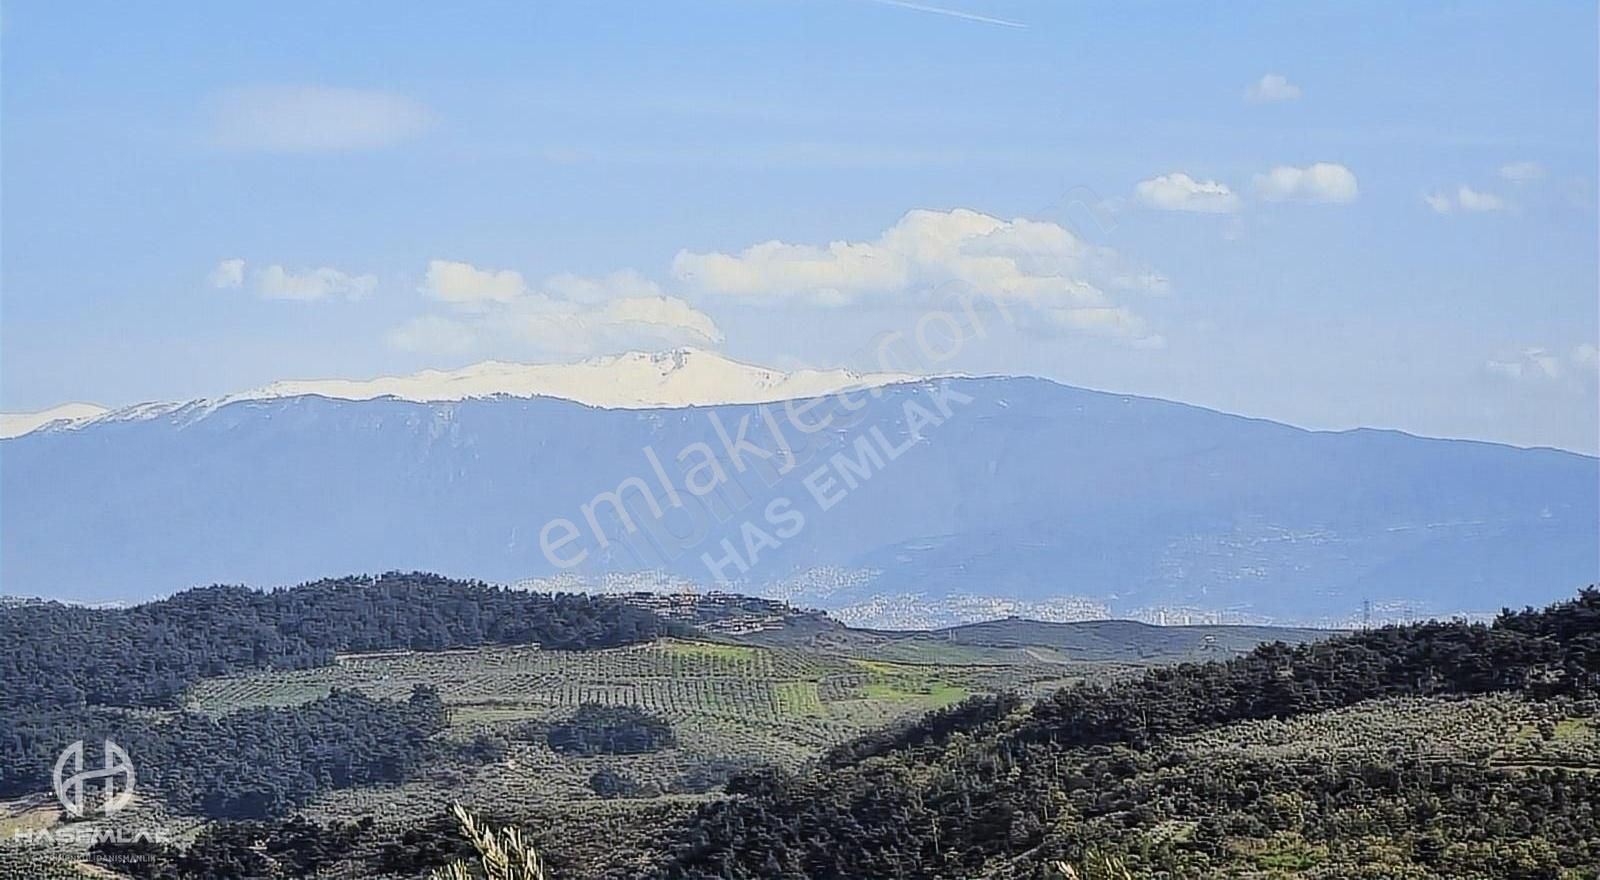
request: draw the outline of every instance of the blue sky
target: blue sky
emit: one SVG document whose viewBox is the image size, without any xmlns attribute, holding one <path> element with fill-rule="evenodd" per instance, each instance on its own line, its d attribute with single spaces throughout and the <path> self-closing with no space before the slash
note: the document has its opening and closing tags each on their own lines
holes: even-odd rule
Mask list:
<svg viewBox="0 0 1600 880">
<path fill-rule="evenodd" d="M 362 377 L 497 359 L 536 361 L 689 343 L 762 364 L 871 367 L 857 354 L 881 333 L 908 329 L 958 287 L 1007 298 L 1018 321 L 963 348 L 953 370 L 1040 374 L 1073 384 L 1160 396 L 1326 429 L 1359 425 L 1597 451 L 1596 11 L 1592 2 L 1224 4 L 836 0 L 704 3 L 234 4 L 148 5 L 10 2 L 3 15 L 3 267 L 0 272 L 0 405 L 11 412 L 82 399 L 109 405 L 226 393 L 285 378 Z"/>
</svg>

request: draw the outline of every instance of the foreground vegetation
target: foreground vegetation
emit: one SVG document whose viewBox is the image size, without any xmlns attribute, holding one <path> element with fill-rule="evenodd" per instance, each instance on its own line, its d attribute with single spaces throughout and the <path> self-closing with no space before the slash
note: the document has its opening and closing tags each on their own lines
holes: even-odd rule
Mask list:
<svg viewBox="0 0 1600 880">
<path fill-rule="evenodd" d="M 1231 662 L 1161 668 L 1129 682 L 1072 686 L 1025 709 L 1005 700 L 983 699 L 894 733 L 875 735 L 842 750 L 849 758 L 820 773 L 754 773 L 729 784 L 742 797 L 706 806 L 680 828 L 658 874 L 663 877 L 1042 877 L 1056 860 L 1074 861 L 1091 849 L 1113 850 L 1136 872 L 1150 876 L 1465 877 L 1526 878 L 1577 877 L 1600 861 L 1600 746 L 1594 739 L 1595 696 L 1600 690 L 1600 591 L 1589 589 L 1572 603 L 1504 615 L 1492 626 L 1443 623 L 1388 628 L 1302 646 L 1269 645 Z M 1423 747 L 1445 729 L 1391 748 L 1382 734 L 1360 748 L 1292 757 L 1252 748 L 1200 748 L 1192 737 L 1230 729 L 1247 732 L 1265 721 L 1308 718 L 1364 703 L 1387 713 L 1395 700 L 1456 698 L 1489 693 L 1514 694 L 1546 718 L 1560 718 L 1574 743 L 1566 761 L 1493 762 L 1490 757 Z"/>
<path fill-rule="evenodd" d="M 997 627 L 991 643 L 965 633 L 955 665 L 946 640 L 835 632 L 806 644 L 787 629 L 777 642 L 684 639 L 677 625 L 651 624 L 681 637 L 580 651 L 504 645 L 434 652 L 391 650 L 300 668 L 266 665 L 195 679 L 166 709 L 60 708 L 63 717 L 92 719 L 132 743 L 144 792 L 133 810 L 90 827 L 159 827 L 176 831 L 174 840 L 100 844 L 75 856 L 92 870 L 147 880 L 214 878 L 399 878 L 485 876 L 484 840 L 536 850 L 545 880 L 840 877 L 1023 878 L 1579 878 L 1600 860 L 1600 595 L 1590 589 L 1568 604 L 1502 615 L 1493 625 L 1434 623 L 1361 632 L 1313 643 L 1269 644 L 1227 661 L 1148 667 L 1062 662 L 1068 631 L 1037 630 L 1056 644 L 1031 647 L 1014 627 Z M 65 876 L 71 865 L 0 846 L 0 876 Z M 0 779 L 35 792 L 48 787 L 49 756 L 32 750 Z M 46 738 L 10 718 L 13 748 Z M 454 800 L 473 810 L 475 830 L 463 838 Z"/>
<path fill-rule="evenodd" d="M 48 790 L 52 763 L 68 744 L 85 738 L 114 740 L 134 755 L 147 785 L 159 791 L 168 809 L 215 818 L 257 818 L 282 815 L 319 792 L 409 779 L 438 750 L 428 740 L 446 727 L 445 707 L 428 681 L 376 696 L 328 687 L 291 704 L 240 706 L 246 712 L 208 713 L 182 709 L 185 693 L 202 679 L 245 671 L 326 670 L 345 651 L 432 651 L 484 645 L 522 645 L 575 649 L 614 647 L 689 630 L 610 599 L 522 592 L 420 574 L 391 574 L 376 578 L 348 578 L 265 592 L 233 587 L 210 587 L 130 609 L 94 609 L 50 603 L 11 604 L 0 613 L 0 799 Z"/>
<path fill-rule="evenodd" d="M 170 716 L 109 712 L 93 715 L 94 734 L 110 739 L 136 757 L 139 782 L 147 793 L 156 791 L 169 810 L 215 818 L 258 818 L 283 815 L 321 791 L 403 781 L 411 777 L 439 747 L 429 739 L 446 727 L 445 709 L 436 692 L 420 686 L 406 700 L 377 700 L 359 693 L 340 691 L 295 709 L 255 709 L 216 719 L 187 713 Z M 82 732 L 83 717 L 69 713 L 21 715 L 5 723 L 13 739 L 1 752 L 4 785 L 12 794 L 49 790 L 57 751 L 49 748 L 64 733 Z"/>
<path fill-rule="evenodd" d="M 348 577 L 270 591 L 221 586 L 186 591 L 168 599 L 127 608 L 91 608 L 48 602 L 9 604 L 0 609 L 0 708 L 12 712 L 91 706 L 171 708 L 198 679 L 247 670 L 308 668 L 331 664 L 338 653 L 404 650 L 431 651 L 486 645 L 536 645 L 546 648 L 574 650 L 631 644 L 688 631 L 651 613 L 611 599 L 570 594 L 539 594 L 419 573 L 392 573 L 377 577 Z"/>
<path fill-rule="evenodd" d="M 182 594 L 137 617 L 146 659 L 123 657 L 136 687 L 109 704 L 27 707 L 0 720 L 0 798 L 0 819 L 21 828 L 75 829 L 84 835 L 154 829 L 169 839 L 142 859 L 159 876 L 208 876 L 200 866 L 251 839 L 258 852 L 321 854 L 310 861 L 239 854 L 240 876 L 309 875 L 367 876 L 374 871 L 409 876 L 455 852 L 454 826 L 439 805 L 463 797 L 503 821 L 572 822 L 584 831 L 562 850 L 563 864 L 589 864 L 595 854 L 643 852 L 613 844 L 680 820 L 742 770 L 768 763 L 797 768 L 830 747 L 875 728 L 975 694 L 1014 688 L 1036 692 L 1086 673 L 1091 666 L 989 659 L 970 665 L 942 665 L 902 647 L 899 660 L 874 659 L 870 650 L 841 653 L 713 639 L 620 602 L 530 596 L 420 575 L 326 581 L 274 594 L 223 588 Z M 51 765 L 66 742 L 105 737 L 127 748 L 140 772 L 135 806 L 115 815 L 66 824 L 49 795 Z M 210 629 L 265 627 L 264 616 L 239 612 L 243 608 L 300 607 L 314 616 L 295 623 L 284 617 L 255 638 L 293 648 L 261 652 L 232 649 Z M 14 633 L 44 621 L 94 622 L 103 611 L 37 604 L 0 607 L 0 624 Z M 403 600 L 410 606 L 356 640 L 328 607 L 384 607 Z M 0 646 L 14 668 L 42 668 L 43 634 Z M 134 876 L 128 852 L 102 851 L 101 866 Z M 59 659 L 56 668 L 82 682 L 102 673 L 87 664 Z M 406 621 L 456 621 L 419 625 L 449 638 L 406 639 Z M 369 834 L 354 838 L 340 829 L 364 817 L 376 820 Z M 0 841 L 0 874 L 25 853 Z M 57 857 L 84 858 L 87 844 L 56 852 Z M 732 612 L 725 596 L 710 603 L 724 616 Z M 413 859 L 407 845 L 440 858 Z M 753 617 L 770 617 L 774 609 L 763 604 Z M 332 646 L 382 650 L 335 651 Z"/>
</svg>

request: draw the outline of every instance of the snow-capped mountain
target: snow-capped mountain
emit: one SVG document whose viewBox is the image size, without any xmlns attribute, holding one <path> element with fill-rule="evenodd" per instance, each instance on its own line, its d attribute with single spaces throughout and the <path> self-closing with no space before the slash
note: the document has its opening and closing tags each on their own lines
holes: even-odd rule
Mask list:
<svg viewBox="0 0 1600 880">
<path fill-rule="evenodd" d="M 784 596 L 827 607 L 869 609 L 878 617 L 973 607 L 1034 607 L 1070 596 L 1118 615 L 1155 607 L 1299 620 L 1352 614 L 1364 600 L 1406 602 L 1423 613 L 1492 610 L 1503 604 L 1542 604 L 1600 577 L 1595 457 L 1376 431 L 1319 432 L 1153 399 L 1089 391 L 1038 379 L 998 377 L 908 381 L 800 407 L 732 402 L 693 408 L 637 406 L 639 400 L 702 401 L 710 394 L 773 398 L 857 379 L 840 373 L 806 386 L 743 370 L 739 387 L 697 381 L 697 354 L 677 358 L 623 360 L 644 375 L 638 386 L 563 386 L 564 393 L 635 407 L 599 407 L 549 396 L 506 396 L 506 384 L 458 385 L 460 400 L 351 399 L 289 394 L 120 410 L 66 430 L 47 429 L 0 441 L 0 584 L 6 592 L 96 601 L 140 598 L 206 583 L 282 584 L 347 572 L 422 569 L 503 582 L 555 577 L 593 584 L 616 574 Z M 449 383 L 407 391 L 438 398 Z"/>
<path fill-rule="evenodd" d="M 67 403 L 43 411 L 0 414 L 0 439 L 16 437 L 47 426 L 70 426 L 84 423 L 107 413 L 107 408 L 89 403 Z"/>
<path fill-rule="evenodd" d="M 340 379 L 288 380 L 216 399 L 163 403 L 144 403 L 112 410 L 88 404 L 70 404 L 40 413 L 0 415 L 4 438 L 19 436 L 44 427 L 76 428 L 95 420 L 132 421 L 182 412 L 197 414 L 234 402 L 313 395 L 342 400 L 359 401 L 387 397 L 416 402 L 456 401 L 495 396 L 556 398 L 607 409 L 631 409 L 761 403 L 820 396 L 851 388 L 881 386 L 916 378 L 900 373 L 859 373 L 844 369 L 782 371 L 735 361 L 715 352 L 689 348 L 654 353 L 638 352 L 594 358 L 574 363 L 528 364 L 488 361 L 454 370 L 426 370 L 409 375 L 357 380 Z"/>
<path fill-rule="evenodd" d="M 362 400 L 388 396 L 419 402 L 452 401 L 498 395 L 517 397 L 552 397 L 604 408 L 630 409 L 760 403 L 825 395 L 849 388 L 882 385 L 915 378 L 904 374 L 881 373 L 863 374 L 844 369 L 781 371 L 743 363 L 710 351 L 683 348 L 657 353 L 634 352 L 562 364 L 524 364 L 489 361 L 452 371 L 426 370 L 407 376 L 357 380 L 283 381 L 235 397 L 239 399 L 262 399 L 312 394 L 339 399 Z"/>
</svg>

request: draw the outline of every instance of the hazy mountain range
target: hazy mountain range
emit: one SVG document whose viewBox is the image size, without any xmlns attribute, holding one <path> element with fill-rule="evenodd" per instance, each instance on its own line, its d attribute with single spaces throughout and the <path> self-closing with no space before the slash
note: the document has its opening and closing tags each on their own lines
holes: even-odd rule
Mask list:
<svg viewBox="0 0 1600 880">
<path fill-rule="evenodd" d="M 0 439 L 18 436 L 44 428 L 74 428 L 98 421 L 121 421 L 151 418 L 182 410 L 191 413 L 236 402 L 313 395 L 346 400 L 368 400 L 383 397 L 422 402 L 451 401 L 490 396 L 552 397 L 605 408 L 643 408 L 780 401 L 833 393 L 841 389 L 911 380 L 917 377 L 899 373 L 859 374 L 846 369 L 780 371 L 738 362 L 710 352 L 687 348 L 655 353 L 634 352 L 571 363 L 527 364 L 488 361 L 455 370 L 425 370 L 411 375 L 359 380 L 332 379 L 288 380 L 214 399 L 145 403 L 114 409 L 90 403 L 68 403 L 41 411 L 0 414 Z"/>
<path fill-rule="evenodd" d="M 1043 617 L 1205 615 L 1286 621 L 1349 619 L 1364 602 L 1434 614 L 1549 601 L 1600 577 L 1596 459 L 1568 452 L 1416 437 L 1382 430 L 1316 432 L 1160 400 L 1088 391 L 1028 377 L 920 379 L 829 370 L 790 374 L 735 363 L 704 351 L 617 357 L 559 369 L 500 364 L 365 383 L 286 383 L 225 399 L 142 406 L 54 422 L 2 442 L 0 579 L 6 592 L 88 600 L 135 599 L 209 582 L 280 584 L 347 572 L 417 568 L 493 580 L 594 587 L 620 583 L 734 588 L 839 610 L 855 623 L 927 625 L 1021 612 Z"/>
</svg>

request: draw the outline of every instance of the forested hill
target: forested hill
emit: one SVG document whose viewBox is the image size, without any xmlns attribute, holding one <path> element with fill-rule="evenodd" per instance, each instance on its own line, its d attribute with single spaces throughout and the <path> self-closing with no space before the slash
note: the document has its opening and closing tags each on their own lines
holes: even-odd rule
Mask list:
<svg viewBox="0 0 1600 880">
<path fill-rule="evenodd" d="M 1494 624 L 1434 623 L 1380 629 L 1293 647 L 1278 643 L 1226 662 L 1162 667 L 1131 681 L 1073 686 L 1029 707 L 1009 698 L 978 698 L 837 749 L 819 772 L 794 775 L 770 770 L 736 779 L 728 789 L 744 797 L 705 806 L 677 834 L 659 876 L 676 878 L 911 877 L 1061 877 L 1055 863 L 1081 864 L 1091 854 L 1119 853 L 1141 876 L 1222 877 L 1252 855 L 1238 851 L 1238 841 L 1271 841 L 1272 855 L 1313 865 L 1348 856 L 1350 865 L 1384 864 L 1386 871 L 1358 876 L 1565 878 L 1564 867 L 1600 863 L 1600 778 L 1582 768 L 1499 766 L 1468 760 L 1454 762 L 1377 744 L 1296 761 L 1235 747 L 1203 751 L 1194 738 L 1278 719 L 1313 716 L 1360 704 L 1382 707 L 1410 700 L 1510 692 L 1520 700 L 1557 702 L 1592 718 L 1600 690 L 1600 589 L 1591 588 L 1564 604 L 1502 615 Z M 1360 849 L 1373 840 L 1382 852 Z"/>
<path fill-rule="evenodd" d="M 650 611 L 598 596 L 534 593 L 419 573 L 321 580 L 291 588 L 263 591 L 229 585 L 194 589 L 158 601 L 127 608 L 87 608 L 48 602 L 0 605 L 0 709 L 78 708 L 85 705 L 173 707 L 183 690 L 199 678 L 255 668 L 303 668 L 332 662 L 336 653 L 393 650 L 434 650 L 485 645 L 534 644 L 555 650 L 615 647 L 688 631 L 684 625 L 663 620 Z"/>
</svg>

